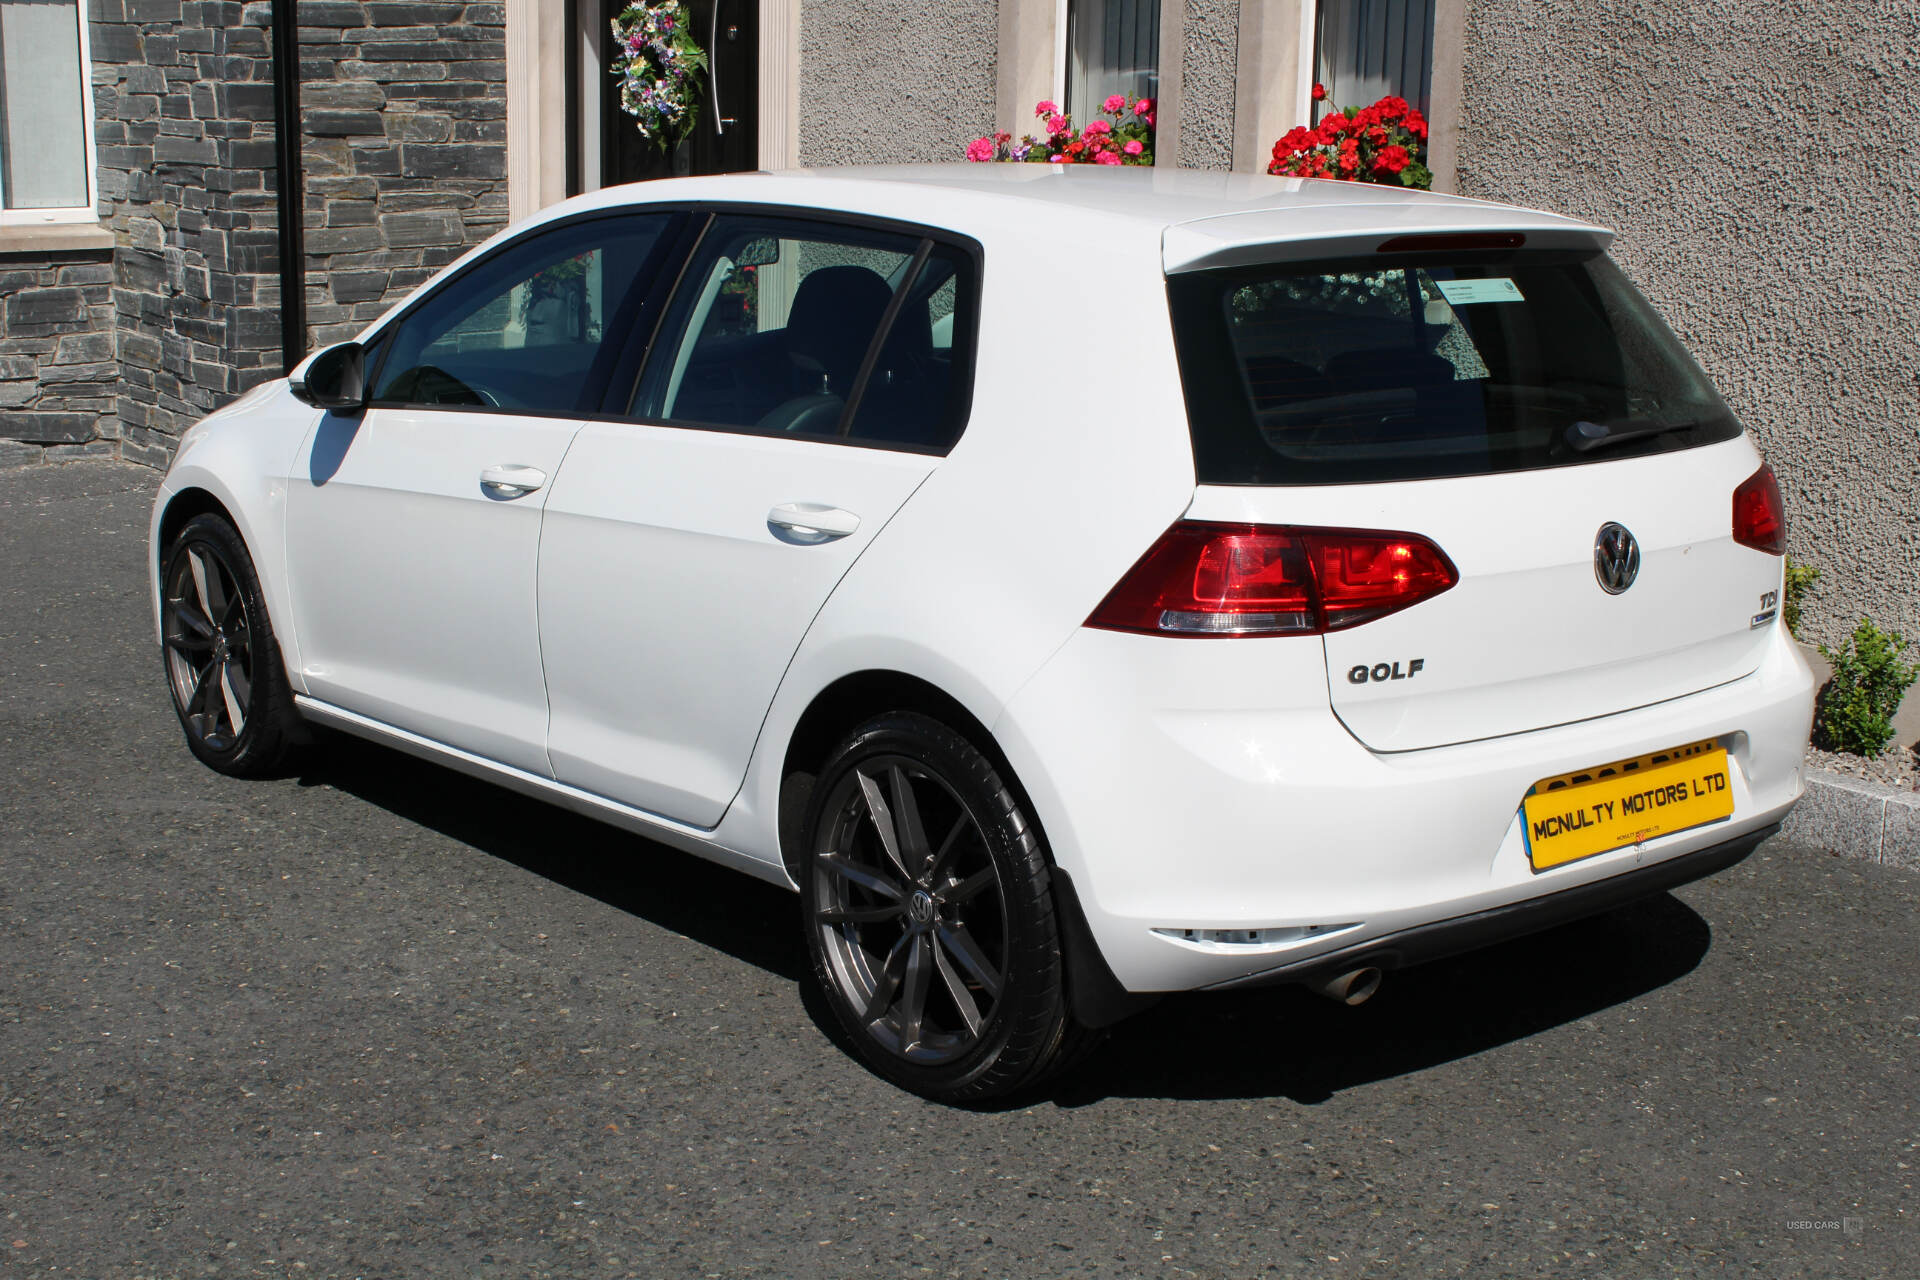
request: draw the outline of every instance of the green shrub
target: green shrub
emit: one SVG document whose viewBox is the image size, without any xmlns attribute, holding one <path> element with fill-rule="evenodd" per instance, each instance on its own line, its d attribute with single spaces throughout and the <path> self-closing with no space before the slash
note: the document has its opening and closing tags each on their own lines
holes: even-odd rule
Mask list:
<svg viewBox="0 0 1920 1280">
<path fill-rule="evenodd" d="M 1788 558 L 1785 565 L 1785 572 L 1782 611 L 1784 622 L 1789 632 L 1797 637 L 1802 601 L 1820 575 L 1820 569 Z"/>
<path fill-rule="evenodd" d="M 1907 645 L 1898 632 L 1883 632 L 1863 616 L 1845 646 L 1835 650 L 1821 644 L 1819 651 L 1833 668 L 1832 678 L 1821 692 L 1815 714 L 1815 744 L 1825 749 L 1876 758 L 1893 738 L 1892 718 L 1908 688 L 1920 678 L 1920 664 L 1906 664 L 1899 660 Z"/>
</svg>

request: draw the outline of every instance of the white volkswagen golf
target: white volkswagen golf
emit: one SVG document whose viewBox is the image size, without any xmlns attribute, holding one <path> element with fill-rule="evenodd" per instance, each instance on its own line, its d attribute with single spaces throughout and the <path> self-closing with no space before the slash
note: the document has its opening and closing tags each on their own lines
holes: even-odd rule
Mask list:
<svg viewBox="0 0 1920 1280">
<path fill-rule="evenodd" d="M 191 750 L 221 772 L 271 772 L 310 723 L 368 736 L 798 890 L 814 981 L 872 1069 L 929 1098 L 979 1100 L 1033 1085 L 1153 993 L 1284 982 L 1363 1000 L 1385 971 L 1561 922 L 1728 867 L 1770 833 L 1799 796 L 1813 681 L 1778 617 L 1786 526 L 1776 481 L 1711 384 L 1606 254 L 1609 231 L 1544 212 L 1355 184 L 1128 169 L 972 166 L 801 172 L 656 182 L 581 196 L 494 237 L 364 330 L 187 431 L 152 513 L 153 592 L 166 676 Z"/>
</svg>

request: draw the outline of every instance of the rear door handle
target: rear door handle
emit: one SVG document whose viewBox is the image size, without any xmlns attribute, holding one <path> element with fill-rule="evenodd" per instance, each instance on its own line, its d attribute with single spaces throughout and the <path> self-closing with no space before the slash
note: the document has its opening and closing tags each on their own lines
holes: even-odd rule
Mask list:
<svg viewBox="0 0 1920 1280">
<path fill-rule="evenodd" d="M 501 465 L 485 468 L 480 475 L 480 484 L 493 496 L 509 499 L 521 497 L 542 487 L 547 481 L 546 473 L 537 468 L 523 465 Z"/>
<path fill-rule="evenodd" d="M 839 539 L 857 531 L 860 521 L 858 516 L 845 510 L 817 503 L 798 502 L 776 505 L 767 515 L 767 525 L 778 539 L 798 545 L 815 545 Z"/>
</svg>

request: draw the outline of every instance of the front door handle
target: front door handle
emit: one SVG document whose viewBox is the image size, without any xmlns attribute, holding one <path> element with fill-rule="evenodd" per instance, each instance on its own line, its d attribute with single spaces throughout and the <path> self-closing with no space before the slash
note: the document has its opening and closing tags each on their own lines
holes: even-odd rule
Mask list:
<svg viewBox="0 0 1920 1280">
<path fill-rule="evenodd" d="M 480 473 L 480 483 L 489 495 L 505 499 L 519 498 L 542 487 L 547 481 L 546 473 L 537 468 L 523 465 L 500 465 L 486 468 Z"/>
<path fill-rule="evenodd" d="M 778 539 L 798 545 L 815 545 L 839 539 L 857 531 L 860 521 L 858 516 L 845 510 L 817 503 L 798 502 L 776 505 L 767 515 L 767 525 Z"/>
</svg>

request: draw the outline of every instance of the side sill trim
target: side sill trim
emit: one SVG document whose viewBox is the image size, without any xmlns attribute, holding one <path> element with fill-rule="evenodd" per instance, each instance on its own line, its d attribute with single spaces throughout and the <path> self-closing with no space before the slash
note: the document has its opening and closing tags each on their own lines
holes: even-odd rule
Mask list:
<svg viewBox="0 0 1920 1280">
<path fill-rule="evenodd" d="M 485 758 L 304 695 L 295 694 L 295 704 L 303 717 L 360 738 L 368 739 L 628 831 L 790 889 L 796 888 L 782 865 L 767 862 L 714 842 L 712 832 L 627 806 L 601 796 Z"/>
<path fill-rule="evenodd" d="M 1425 963 L 1544 930 L 1607 911 L 1724 870 L 1745 859 L 1759 843 L 1778 832 L 1781 824 L 1775 823 L 1712 846 L 1586 884 L 1467 915 L 1407 929 L 1287 965 L 1209 986 L 1206 990 L 1237 989 L 1311 981 L 1363 967 L 1390 969 Z"/>
</svg>

